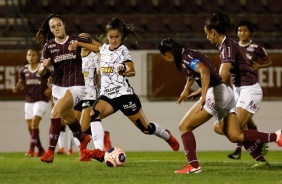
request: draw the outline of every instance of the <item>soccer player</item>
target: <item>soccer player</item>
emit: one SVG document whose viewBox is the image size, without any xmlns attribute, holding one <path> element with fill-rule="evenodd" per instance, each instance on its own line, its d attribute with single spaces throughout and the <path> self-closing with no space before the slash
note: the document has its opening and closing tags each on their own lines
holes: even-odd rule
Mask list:
<svg viewBox="0 0 282 184">
<path fill-rule="evenodd" d="M 100 54 L 92 51 L 83 47 L 82 47 L 81 51 L 82 63 L 82 71 L 84 76 L 85 84 L 85 93 L 84 93 L 81 101 L 74 107 L 76 118 L 80 121 L 81 127 L 83 132 L 88 135 L 92 135 L 91 129 L 90 126 L 90 114 L 92 105 L 94 104 L 97 99 L 99 95 L 100 77 L 100 71 L 99 73 L 100 65 Z M 113 146 L 111 146 L 110 136 L 108 131 L 104 131 L 104 150 L 106 151 Z M 82 33 L 78 36 L 91 39 L 93 42 L 94 45 L 97 41 L 92 39 L 91 35 L 87 33 Z M 83 159 L 85 160 L 80 160 L 83 161 L 89 161 L 92 159 Z M 74 139 L 77 145 L 78 141 L 79 140 L 75 139 Z M 92 137 L 95 138 L 95 136 Z"/>
<path fill-rule="evenodd" d="M 101 58 L 100 64 L 101 80 L 100 96 L 94 104 L 93 103 L 91 114 L 91 126 L 92 134 L 95 135 L 95 139 L 94 143 L 96 149 L 92 150 L 84 150 L 83 154 L 85 158 L 92 158 L 103 162 L 105 152 L 103 142 L 104 132 L 101 123 L 101 119 L 105 118 L 121 109 L 124 115 L 128 117 L 144 134 L 153 134 L 164 139 L 172 148 L 175 152 L 179 150 L 179 144 L 169 131 L 161 127 L 158 123 L 150 122 L 146 118 L 142 108 L 141 102 L 126 78 L 135 76 L 135 71 L 130 52 L 123 43 L 126 38 L 130 38 L 136 41 L 138 40 L 138 36 L 134 30 L 133 26 L 125 23 L 124 21 L 118 18 L 113 18 L 106 26 L 106 34 L 101 36 L 100 39 L 103 44 L 102 46 L 98 45 L 97 46 L 78 42 L 73 43 L 70 47 L 70 49 L 74 49 L 78 46 L 84 47 L 96 51 L 100 50 Z"/>
<path fill-rule="evenodd" d="M 80 101 L 85 91 L 85 84 L 82 70 L 81 47 L 78 47 L 74 50 L 71 51 L 67 49 L 71 43 L 79 41 L 82 42 L 91 43 L 91 40 L 90 40 L 76 36 L 70 36 L 66 34 L 65 25 L 62 18 L 58 15 L 51 14 L 43 23 L 41 28 L 36 35 L 36 41 L 43 47 L 41 60 L 42 64 L 38 72 L 41 75 L 45 73 L 47 68 L 52 65 L 54 67 L 52 89 L 52 96 L 55 104 L 51 112 L 51 123 L 49 133 L 49 146 L 48 151 L 39 159 L 43 162 L 52 163 L 54 159 L 54 151 L 56 147 L 61 128 L 61 118 L 67 124 L 72 132 L 74 137 L 78 138 L 80 142 L 80 154 L 86 147 L 91 138 L 88 136 L 83 134 L 79 121 L 76 119 L 73 107 Z"/>
<path fill-rule="evenodd" d="M 234 95 L 232 89 L 222 81 L 222 79 L 212 62 L 204 55 L 194 50 L 190 49 L 185 45 L 179 43 L 170 38 L 163 39 L 159 46 L 159 50 L 165 61 L 175 64 L 176 68 L 181 71 L 184 70 L 188 78 L 182 93 L 176 103 L 179 104 L 191 98 L 201 96 L 199 100 L 195 103 L 182 119 L 179 127 L 184 148 L 184 152 L 189 163 L 189 165 L 185 165 L 185 168 L 180 170 L 176 170 L 175 173 L 198 173 L 202 171 L 198 161 L 196 151 L 196 141 L 193 132 L 193 130 L 205 123 L 214 116 L 215 116 L 220 127 L 224 135 L 232 142 L 241 142 L 245 146 L 249 145 L 251 146 L 256 142 L 277 142 L 279 146 L 282 146 L 282 141 L 281 130 L 277 131 L 277 133 L 266 133 L 253 130 L 243 130 L 239 128 L 238 123 L 237 116 L 235 112 L 235 106 Z M 190 88 L 195 81 L 201 87 L 190 94 Z"/>
<path fill-rule="evenodd" d="M 252 62 L 248 59 L 246 55 L 240 47 L 235 41 L 230 38 L 226 37 L 226 30 L 231 27 L 230 24 L 230 20 L 227 14 L 219 12 L 215 12 L 213 16 L 206 21 L 204 28 L 207 37 L 211 43 L 217 45 L 218 49 L 219 49 L 221 62 L 219 73 L 222 78 L 224 82 L 228 82 L 227 80 L 230 73 L 232 81 L 234 94 L 236 105 L 236 112 L 238 116 L 239 127 L 243 130 L 251 119 L 254 114 L 258 111 L 262 98 L 263 93 L 260 85 L 257 78 L 256 73 L 252 67 Z M 257 144 L 266 143 L 259 141 L 252 145 L 244 145 L 245 149 L 249 152 L 256 162 L 252 167 L 268 167 L 270 166 L 263 156 Z M 221 125 L 215 122 L 215 131 L 220 134 L 224 134 L 223 127 L 218 127 Z"/>
<path fill-rule="evenodd" d="M 28 151 L 25 155 L 30 157 L 34 157 L 34 152 L 35 146 L 39 149 L 35 156 L 38 157 L 42 156 L 46 152 L 42 146 L 40 139 L 39 128 L 39 124 L 47 108 L 51 93 L 51 89 L 48 87 L 47 82 L 48 78 L 51 74 L 51 70 L 46 70 L 46 74 L 40 77 L 37 73 L 40 66 L 39 61 L 40 57 L 37 50 L 32 48 L 27 50 L 26 59 L 27 63 L 20 70 L 19 75 L 19 79 L 17 83 L 13 88 L 13 92 L 15 93 L 21 90 L 23 90 L 26 86 L 25 108 L 25 117 L 30 135 L 31 136 L 30 141 L 30 147 Z"/>
<path fill-rule="evenodd" d="M 272 62 L 270 58 L 264 48 L 260 45 L 252 41 L 251 39 L 254 32 L 254 26 L 251 21 L 245 20 L 244 21 L 240 21 L 235 27 L 235 31 L 239 39 L 238 43 L 242 49 L 241 50 L 246 53 L 247 58 L 253 63 L 251 63 L 254 70 L 256 71 L 262 68 L 265 68 L 271 66 Z M 229 158 L 234 159 L 240 159 L 241 157 L 242 144 L 241 143 L 237 143 L 237 145 L 236 149 L 233 153 L 229 154 L 228 155 Z M 251 116 L 251 118 L 247 123 L 247 128 L 257 130 L 257 127 Z M 268 146 L 265 142 L 264 144 L 258 144 L 258 145 L 262 150 L 262 154 L 265 155 L 268 150 Z M 261 61 L 263 62 L 258 62 Z"/>
</svg>

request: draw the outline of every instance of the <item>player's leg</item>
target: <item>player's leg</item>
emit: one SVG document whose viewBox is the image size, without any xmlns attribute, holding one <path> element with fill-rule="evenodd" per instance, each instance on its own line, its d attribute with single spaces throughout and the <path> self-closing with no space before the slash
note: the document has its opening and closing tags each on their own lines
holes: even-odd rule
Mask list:
<svg viewBox="0 0 282 184">
<path fill-rule="evenodd" d="M 25 156 L 32 157 L 34 156 L 34 150 L 35 146 L 32 142 L 32 125 L 33 111 L 34 103 L 25 103 L 25 108 L 24 106 L 25 114 L 25 118 L 27 125 L 28 130 L 30 135 L 29 148 L 29 149 L 25 154 Z"/>
<path fill-rule="evenodd" d="M 185 115 L 182 119 L 180 125 L 179 123 L 179 128 L 184 149 L 184 152 L 187 160 L 189 164 L 183 169 L 175 171 L 175 173 L 196 173 L 201 172 L 201 168 L 199 164 L 196 152 L 196 140 L 193 131 L 195 129 L 209 120 L 212 116 L 211 114 L 204 109 L 196 113 L 197 106 L 199 105 L 199 101 L 192 106 L 192 107 Z"/>
<path fill-rule="evenodd" d="M 103 161 L 104 154 L 105 152 L 104 141 L 105 133 L 103 127 L 101 123 L 101 120 L 112 114 L 116 111 L 112 105 L 113 105 L 113 100 L 109 99 L 105 97 L 100 97 L 100 99 L 96 100 L 92 107 L 92 109 L 90 115 L 91 122 L 90 125 L 92 134 L 92 138 L 94 145 L 95 149 L 93 150 L 86 150 L 81 154 L 80 159 L 82 161 L 88 161 L 92 158 L 97 160 L 101 162 Z"/>
</svg>

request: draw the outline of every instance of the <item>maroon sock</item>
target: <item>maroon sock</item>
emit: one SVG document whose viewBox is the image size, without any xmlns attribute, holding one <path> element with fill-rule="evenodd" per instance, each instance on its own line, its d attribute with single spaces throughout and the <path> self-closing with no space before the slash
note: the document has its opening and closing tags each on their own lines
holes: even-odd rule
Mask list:
<svg viewBox="0 0 282 184">
<path fill-rule="evenodd" d="M 61 125 L 61 118 L 57 118 L 53 119 L 51 117 L 51 123 L 49 133 L 49 148 L 47 149 L 54 151 L 56 147 L 60 133 Z"/>
<path fill-rule="evenodd" d="M 253 160 L 260 161 L 265 161 L 265 159 L 262 155 L 261 153 L 261 149 L 258 149 L 258 146 L 254 143 L 246 142 L 242 144 L 244 145 L 244 147 L 249 154 L 255 159 Z"/>
<path fill-rule="evenodd" d="M 31 129 L 31 131 L 29 132 L 31 132 L 30 147 L 29 149 L 31 150 L 35 150 L 34 149 L 37 144 L 37 134 L 36 136 L 37 132 L 38 131 L 35 131 L 39 129 Z"/>
<path fill-rule="evenodd" d="M 237 152 L 241 152 L 242 148 L 243 143 L 242 145 L 242 143 L 237 143 L 237 146 L 235 151 Z"/>
<path fill-rule="evenodd" d="M 68 125 L 70 129 L 73 133 L 73 136 L 77 138 L 80 142 L 83 141 L 83 134 L 81 128 L 81 126 L 78 120 L 76 119 L 75 118 L 75 122 L 71 124 L 68 124 Z"/>
<path fill-rule="evenodd" d="M 181 136 L 184 148 L 184 152 L 188 161 L 191 166 L 195 168 L 199 167 L 199 165 L 196 153 L 196 141 L 193 132 L 187 132 L 181 135 Z"/>
<path fill-rule="evenodd" d="M 261 132 L 254 130 L 245 130 L 243 131 L 244 135 L 244 142 L 250 142 L 258 144 L 262 143 L 275 142 L 277 137 L 276 133 L 269 133 Z"/>
<path fill-rule="evenodd" d="M 33 134 L 34 132 L 33 139 L 36 140 L 36 146 L 38 149 L 39 150 L 43 150 L 43 149 L 40 139 L 39 129 L 33 129 Z"/>
</svg>

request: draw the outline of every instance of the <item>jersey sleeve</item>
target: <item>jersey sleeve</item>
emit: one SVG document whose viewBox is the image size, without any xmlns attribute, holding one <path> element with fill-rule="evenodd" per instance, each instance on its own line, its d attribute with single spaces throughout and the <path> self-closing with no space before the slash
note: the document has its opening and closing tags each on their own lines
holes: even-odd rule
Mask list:
<svg viewBox="0 0 282 184">
<path fill-rule="evenodd" d="M 25 80 L 25 75 L 23 71 L 25 67 L 24 65 L 23 68 L 22 66 L 19 72 L 19 79 L 24 80 Z"/>
<path fill-rule="evenodd" d="M 262 60 L 266 60 L 268 57 L 268 55 L 264 48 L 262 46 L 258 46 L 257 50 L 259 58 Z"/>
<path fill-rule="evenodd" d="M 124 47 L 121 52 L 121 61 L 124 62 L 128 61 L 132 61 L 131 57 L 131 53 L 129 51 L 126 47 Z"/>
<path fill-rule="evenodd" d="M 234 44 L 233 44 L 229 42 L 225 42 L 221 50 L 221 59 L 222 63 L 234 63 L 235 61 L 235 52 L 233 52 L 237 49 L 235 47 L 234 49 Z"/>
</svg>

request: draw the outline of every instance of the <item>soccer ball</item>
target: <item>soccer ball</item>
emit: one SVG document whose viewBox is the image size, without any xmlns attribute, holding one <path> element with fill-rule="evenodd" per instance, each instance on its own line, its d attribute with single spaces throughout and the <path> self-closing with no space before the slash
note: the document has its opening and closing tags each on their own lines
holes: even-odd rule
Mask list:
<svg viewBox="0 0 282 184">
<path fill-rule="evenodd" d="M 111 148 L 105 153 L 104 160 L 107 166 L 110 167 L 116 167 L 123 166 L 125 164 L 126 156 L 125 152 L 120 148 L 118 147 L 113 147 Z"/>
</svg>

